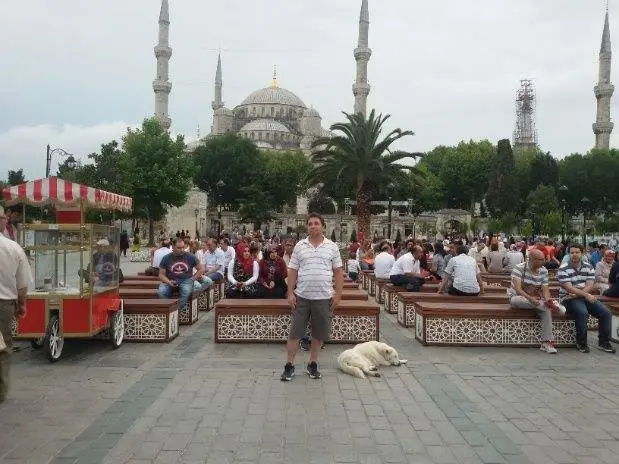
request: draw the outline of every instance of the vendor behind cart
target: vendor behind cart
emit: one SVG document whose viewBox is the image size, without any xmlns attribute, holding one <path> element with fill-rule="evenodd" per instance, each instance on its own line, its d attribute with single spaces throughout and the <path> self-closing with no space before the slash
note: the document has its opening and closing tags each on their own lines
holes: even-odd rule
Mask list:
<svg viewBox="0 0 619 464">
<path fill-rule="evenodd" d="M 159 298 L 170 298 L 175 290 L 179 290 L 179 307 L 183 308 L 197 285 L 203 288 L 204 284 L 199 283 L 204 272 L 204 268 L 193 254 L 185 251 L 185 241 L 179 238 L 174 245 L 173 252 L 163 257 L 159 266 L 159 279 L 163 282 L 159 285 L 158 292 Z M 194 267 L 196 271 L 194 275 L 193 271 Z"/>
</svg>

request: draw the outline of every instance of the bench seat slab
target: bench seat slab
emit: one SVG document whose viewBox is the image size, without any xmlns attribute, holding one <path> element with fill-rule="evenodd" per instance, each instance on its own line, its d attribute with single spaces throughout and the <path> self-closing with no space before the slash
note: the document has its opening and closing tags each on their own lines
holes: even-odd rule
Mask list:
<svg viewBox="0 0 619 464">
<path fill-rule="evenodd" d="M 124 304 L 124 340 L 128 342 L 169 342 L 179 335 L 179 321 L 178 300 L 159 299 L 155 300 L 151 299 L 138 300 L 126 300 Z"/>
</svg>

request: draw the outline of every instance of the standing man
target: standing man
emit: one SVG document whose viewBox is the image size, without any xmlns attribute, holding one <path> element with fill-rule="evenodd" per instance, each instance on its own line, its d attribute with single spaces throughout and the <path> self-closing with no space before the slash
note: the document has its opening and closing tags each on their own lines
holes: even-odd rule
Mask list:
<svg viewBox="0 0 619 464">
<path fill-rule="evenodd" d="M 288 266 L 288 301 L 293 311 L 287 349 L 287 360 L 281 380 L 286 381 L 292 380 L 295 370 L 294 363 L 300 340 L 305 334 L 306 327 L 310 318 L 312 323 L 311 332 L 312 339 L 307 374 L 313 379 L 321 379 L 321 374 L 318 370 L 317 362 L 322 343 L 329 339 L 331 328 L 331 318 L 334 310 L 340 302 L 342 294 L 344 277 L 341 257 L 337 245 L 324 236 L 325 221 L 318 213 L 310 213 L 307 220 L 308 237 L 298 242 L 293 251 Z M 335 293 L 332 285 L 335 276 Z"/>
<path fill-rule="evenodd" d="M 15 242 L 6 238 L 1 232 L 0 235 L 0 332 L 7 347 L 0 354 L 0 404 L 6 399 L 9 388 L 9 373 L 11 361 L 12 347 L 11 323 L 15 317 L 23 317 L 26 313 L 26 299 L 29 285 L 33 282 L 29 262 L 22 248 Z M 8 219 L 2 207 L 0 207 L 0 231 L 4 230 Z"/>
<path fill-rule="evenodd" d="M 558 269 L 557 276 L 560 285 L 559 294 L 560 302 L 566 307 L 567 311 L 573 318 L 575 323 L 577 348 L 582 354 L 590 351 L 587 341 L 587 319 L 590 315 L 599 319 L 598 349 L 610 353 L 616 353 L 615 349 L 610 342 L 612 315 L 605 305 L 599 301 L 597 296 L 591 293 L 595 284 L 595 271 L 591 264 L 583 260 L 583 247 L 578 244 L 572 244 L 569 249 L 569 261 Z"/>
</svg>

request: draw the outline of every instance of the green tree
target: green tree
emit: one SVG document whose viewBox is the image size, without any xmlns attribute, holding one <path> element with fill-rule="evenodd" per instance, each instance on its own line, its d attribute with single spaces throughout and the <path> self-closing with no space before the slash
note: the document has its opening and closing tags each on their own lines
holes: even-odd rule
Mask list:
<svg viewBox="0 0 619 464">
<path fill-rule="evenodd" d="M 488 209 L 493 217 L 499 217 L 508 212 L 516 211 L 520 200 L 518 190 L 518 181 L 515 169 L 515 162 L 513 153 L 509 139 L 503 139 L 498 142 L 497 151 L 497 155 L 492 166 L 489 184 L 486 196 L 486 201 Z"/>
<path fill-rule="evenodd" d="M 135 213 L 148 220 L 149 226 L 150 245 L 154 244 L 154 222 L 163 219 L 169 206 L 180 207 L 186 203 L 191 183 L 191 176 L 194 169 L 192 160 L 183 153 L 185 146 L 182 135 L 173 140 L 168 132 L 164 130 L 155 118 L 145 119 L 140 129 L 129 129 L 123 139 L 124 162 L 117 168 L 125 170 L 125 174 L 131 183 L 130 188 Z"/>
<path fill-rule="evenodd" d="M 26 182 L 25 175 L 24 177 L 23 169 L 18 169 L 20 170 L 10 170 L 8 171 L 8 175 L 7 182 L 9 186 L 13 186 L 22 184 Z"/>
<path fill-rule="evenodd" d="M 559 208 L 559 204 L 556 193 L 553 187 L 546 185 L 540 184 L 534 190 L 530 192 L 527 198 L 527 213 L 530 215 L 534 214 L 540 216 L 544 215 L 553 211 L 557 211 Z"/>
<path fill-rule="evenodd" d="M 352 242 L 356 242 L 357 240 L 357 234 L 356 229 L 353 228 L 353 230 L 350 237 L 350 241 Z"/>
<path fill-rule="evenodd" d="M 555 210 L 547 213 L 542 216 L 540 220 L 540 232 L 549 236 L 550 237 L 555 237 L 561 234 L 562 228 L 562 220 L 561 213 Z"/>
<path fill-rule="evenodd" d="M 348 122 L 336 123 L 329 128 L 335 133 L 332 137 L 320 138 L 314 142 L 312 159 L 316 165 L 308 177 L 309 185 L 325 184 L 341 186 L 343 190 L 354 191 L 357 203 L 357 229 L 369 236 L 371 211 L 371 201 L 384 187 L 391 183 L 395 185 L 408 183 L 407 171 L 415 168 L 399 164 L 399 160 L 414 159 L 421 155 L 392 149 L 392 144 L 407 136 L 412 136 L 414 132 L 395 129 L 382 138 L 383 127 L 389 116 L 376 115 L 373 109 L 367 118 L 361 114 L 344 114 Z"/>
<path fill-rule="evenodd" d="M 531 162 L 529 176 L 529 180 L 528 184 L 521 184 L 521 187 L 528 192 L 535 190 L 540 185 L 545 185 L 555 187 L 558 181 L 558 164 L 556 159 L 549 153 L 536 153 Z"/>
<path fill-rule="evenodd" d="M 520 230 L 520 234 L 524 237 L 531 237 L 533 234 L 533 225 L 531 220 L 527 220 L 521 225 Z"/>
</svg>

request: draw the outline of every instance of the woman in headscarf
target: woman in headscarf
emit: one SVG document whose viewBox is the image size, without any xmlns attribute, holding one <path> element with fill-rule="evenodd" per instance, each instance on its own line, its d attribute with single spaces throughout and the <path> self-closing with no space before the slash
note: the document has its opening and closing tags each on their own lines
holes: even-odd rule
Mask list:
<svg viewBox="0 0 619 464">
<path fill-rule="evenodd" d="M 230 261 L 227 272 L 228 278 L 226 293 L 226 297 L 231 298 L 256 298 L 257 292 L 257 282 L 259 274 L 259 265 L 252 255 L 252 251 L 249 245 L 244 242 L 240 242 L 236 248 L 236 256 L 234 260 Z"/>
<path fill-rule="evenodd" d="M 259 263 L 259 273 L 258 284 L 259 294 L 261 298 L 272 299 L 282 299 L 287 297 L 287 286 L 285 280 L 287 276 L 287 268 L 285 263 L 281 257 L 283 254 L 283 247 L 269 246 L 266 251 L 265 256 Z"/>
</svg>

